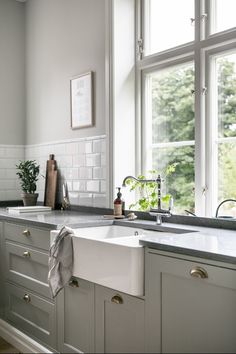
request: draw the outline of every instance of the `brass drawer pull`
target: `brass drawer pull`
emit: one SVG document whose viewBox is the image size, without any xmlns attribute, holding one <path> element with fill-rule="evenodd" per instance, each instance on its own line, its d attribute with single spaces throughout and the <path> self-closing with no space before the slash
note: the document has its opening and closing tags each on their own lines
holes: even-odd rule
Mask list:
<svg viewBox="0 0 236 354">
<path fill-rule="evenodd" d="M 23 231 L 22 234 L 23 235 L 29 237 L 31 234 L 29 230 L 27 229 Z"/>
<path fill-rule="evenodd" d="M 76 288 L 80 287 L 79 286 L 79 284 L 78 280 L 74 279 L 72 279 L 71 281 L 70 279 L 69 286 Z"/>
<path fill-rule="evenodd" d="M 120 295 L 116 295 L 112 297 L 111 302 L 115 303 L 116 304 L 123 304 L 123 299 Z"/>
<path fill-rule="evenodd" d="M 205 279 L 208 278 L 208 274 L 206 270 L 200 267 L 196 267 L 192 269 L 191 268 L 190 274 L 192 277 L 197 278 Z"/>
<path fill-rule="evenodd" d="M 31 300 L 30 296 L 27 294 L 26 293 L 23 297 L 23 300 L 27 303 L 29 303 Z"/>
<path fill-rule="evenodd" d="M 29 251 L 26 251 L 23 253 L 23 257 L 27 258 L 31 258 L 29 257 L 31 256 Z"/>
</svg>

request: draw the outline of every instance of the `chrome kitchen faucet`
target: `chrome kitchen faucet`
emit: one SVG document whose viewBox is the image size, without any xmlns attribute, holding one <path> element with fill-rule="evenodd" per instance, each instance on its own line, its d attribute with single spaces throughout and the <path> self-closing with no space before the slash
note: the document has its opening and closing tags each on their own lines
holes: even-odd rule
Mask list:
<svg viewBox="0 0 236 354">
<path fill-rule="evenodd" d="M 155 179 L 139 179 L 133 176 L 128 176 L 124 178 L 122 185 L 124 187 L 126 187 L 126 181 L 129 179 L 133 179 L 141 183 L 157 183 L 157 208 L 151 208 L 149 212 L 150 216 L 156 216 L 156 224 L 161 226 L 162 222 L 162 217 L 169 217 L 172 215 L 173 203 L 173 198 L 171 197 L 169 202 L 169 206 L 168 210 L 164 209 L 162 209 L 161 202 L 161 185 L 163 180 L 162 179 L 160 175 Z"/>
</svg>

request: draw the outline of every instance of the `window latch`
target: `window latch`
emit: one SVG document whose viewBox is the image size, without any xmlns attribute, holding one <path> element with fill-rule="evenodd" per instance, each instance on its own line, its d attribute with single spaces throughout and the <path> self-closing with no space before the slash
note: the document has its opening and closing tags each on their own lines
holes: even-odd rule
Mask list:
<svg viewBox="0 0 236 354">
<path fill-rule="evenodd" d="M 207 93 L 207 87 L 203 87 L 202 90 L 202 95 L 206 95 Z"/>
<path fill-rule="evenodd" d="M 139 59 L 141 59 L 144 51 L 143 39 L 141 38 L 139 38 L 137 42 L 138 49 L 138 53 Z"/>
<path fill-rule="evenodd" d="M 191 27 L 192 26 L 193 26 L 195 22 L 195 18 L 190 18 Z"/>
<path fill-rule="evenodd" d="M 209 14 L 205 13 L 200 16 L 202 17 L 200 17 L 202 22 L 206 21 L 208 17 L 208 15 Z"/>
</svg>

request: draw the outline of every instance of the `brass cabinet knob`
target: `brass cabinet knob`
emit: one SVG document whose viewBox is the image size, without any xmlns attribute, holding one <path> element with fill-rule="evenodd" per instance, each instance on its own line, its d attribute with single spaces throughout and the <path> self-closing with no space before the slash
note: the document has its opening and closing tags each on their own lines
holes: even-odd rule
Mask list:
<svg viewBox="0 0 236 354">
<path fill-rule="evenodd" d="M 111 302 L 115 303 L 116 304 L 123 304 L 123 299 L 120 295 L 116 295 L 112 297 Z"/>
<path fill-rule="evenodd" d="M 29 251 L 25 251 L 23 254 L 23 257 L 28 258 L 30 257 L 30 252 Z"/>
<path fill-rule="evenodd" d="M 70 279 L 69 286 L 76 288 L 80 287 L 79 286 L 79 284 L 78 280 L 74 279 L 72 279 L 71 281 Z"/>
<path fill-rule="evenodd" d="M 23 231 L 22 234 L 23 235 L 29 237 L 31 234 L 29 230 L 27 229 Z"/>
<path fill-rule="evenodd" d="M 30 295 L 26 294 L 23 296 L 23 300 L 27 303 L 29 303 L 31 300 Z"/>
<path fill-rule="evenodd" d="M 194 267 L 196 268 L 191 269 L 190 274 L 192 277 L 197 278 L 205 279 L 208 278 L 208 274 L 207 272 L 204 268 L 198 267 Z"/>
</svg>

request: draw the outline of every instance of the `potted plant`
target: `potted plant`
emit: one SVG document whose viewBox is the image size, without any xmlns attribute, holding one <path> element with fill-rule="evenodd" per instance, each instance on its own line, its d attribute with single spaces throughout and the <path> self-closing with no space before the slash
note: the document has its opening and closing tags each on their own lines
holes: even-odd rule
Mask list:
<svg viewBox="0 0 236 354">
<path fill-rule="evenodd" d="M 38 196 L 38 193 L 35 193 L 37 187 L 36 184 L 38 178 L 40 166 L 33 160 L 28 160 L 26 161 L 20 161 L 19 165 L 16 165 L 17 170 L 19 171 L 15 174 L 17 174 L 20 180 L 20 183 L 22 191 L 22 197 L 24 206 L 32 206 L 36 205 Z"/>
</svg>

